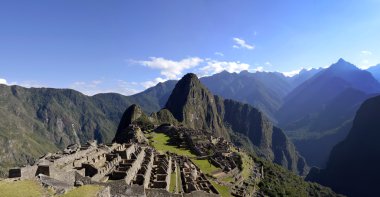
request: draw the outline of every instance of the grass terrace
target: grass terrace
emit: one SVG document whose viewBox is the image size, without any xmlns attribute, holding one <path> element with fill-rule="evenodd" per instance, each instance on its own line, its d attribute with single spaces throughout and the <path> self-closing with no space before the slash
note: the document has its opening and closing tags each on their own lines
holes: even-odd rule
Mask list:
<svg viewBox="0 0 380 197">
<path fill-rule="evenodd" d="M 0 196 L 25 197 L 36 197 L 45 196 L 44 193 L 45 193 L 44 189 L 38 182 L 31 180 L 25 180 L 21 181 L 15 181 L 11 182 L 5 181 L 0 181 Z"/>
<path fill-rule="evenodd" d="M 242 176 L 244 180 L 248 179 L 251 174 L 252 174 L 254 163 L 253 159 L 250 156 L 243 152 L 241 152 L 237 153 L 241 156 L 242 162 Z"/>
<path fill-rule="evenodd" d="M 170 181 L 169 192 L 174 193 L 176 192 L 176 178 L 177 180 L 176 172 L 172 172 L 170 177 Z"/>
<path fill-rule="evenodd" d="M 96 197 L 97 193 L 103 189 L 103 187 L 102 186 L 94 185 L 86 185 L 79 187 L 72 190 L 61 196 L 64 197 Z"/>
<path fill-rule="evenodd" d="M 180 148 L 174 145 L 170 145 L 169 143 L 170 137 L 167 135 L 163 133 L 158 133 L 152 132 L 147 135 L 148 139 L 150 139 L 150 143 L 155 149 L 161 153 L 165 153 L 167 151 L 174 153 L 179 155 L 192 157 L 196 157 L 196 155 L 192 153 L 191 152 L 189 149 L 184 148 Z"/>
<path fill-rule="evenodd" d="M 221 179 L 221 181 L 228 183 L 234 182 L 232 181 L 234 180 L 232 176 L 228 176 Z"/>
<path fill-rule="evenodd" d="M 191 157 L 193 157 L 191 158 L 198 157 L 187 148 L 179 147 L 169 144 L 170 136 L 167 135 L 163 133 L 150 132 L 152 133 L 147 134 L 147 136 L 150 141 L 150 145 L 154 147 L 158 152 L 164 153 L 168 151 L 176 154 L 179 155 Z M 208 160 L 204 159 L 200 159 L 200 160 L 196 159 L 192 159 L 192 160 L 202 171 L 203 172 L 207 174 L 211 174 L 215 171 L 219 169 L 208 161 Z"/>
<path fill-rule="evenodd" d="M 229 187 L 227 186 L 222 185 L 217 183 L 218 182 L 212 181 L 211 180 L 211 184 L 218 190 L 219 194 L 223 197 L 227 197 L 231 196 Z"/>
</svg>

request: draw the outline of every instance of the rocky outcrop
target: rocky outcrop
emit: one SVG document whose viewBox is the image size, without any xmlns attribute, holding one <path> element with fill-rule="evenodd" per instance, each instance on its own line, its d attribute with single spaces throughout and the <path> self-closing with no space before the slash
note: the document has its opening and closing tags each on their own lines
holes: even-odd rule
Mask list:
<svg viewBox="0 0 380 197">
<path fill-rule="evenodd" d="M 135 121 L 142 117 L 146 116 L 140 107 L 134 104 L 128 108 L 124 113 L 120 122 L 114 139 L 113 142 L 120 143 L 127 143 L 134 140 L 134 139 L 141 143 L 142 141 L 146 141 L 143 138 L 144 135 L 141 132 L 140 128 L 134 128 L 131 124 Z"/>
<path fill-rule="evenodd" d="M 380 176 L 380 148 L 379 144 L 380 134 L 380 123 L 379 119 L 380 115 L 380 96 L 377 96 L 366 101 L 362 104 L 355 117 L 352 128 L 345 140 L 334 147 L 330 155 L 326 168 L 322 170 L 315 168 L 312 169 L 307 177 L 307 180 L 317 182 L 330 187 L 337 192 L 351 196 L 378 196 L 378 179 Z"/>
<path fill-rule="evenodd" d="M 180 80 L 174 89 L 166 105 L 166 109 L 171 112 L 178 121 L 188 127 L 195 129 L 211 130 L 217 136 L 229 139 L 229 129 L 236 133 L 240 133 L 248 137 L 249 139 L 259 152 L 263 156 L 270 160 L 282 165 L 288 169 L 303 175 L 307 172 L 307 166 L 305 160 L 299 155 L 294 146 L 288 139 L 281 129 L 274 127 L 270 120 L 261 112 L 250 105 L 231 100 L 225 100 L 218 96 L 213 96 L 208 89 L 203 86 L 195 74 L 187 74 Z"/>
</svg>

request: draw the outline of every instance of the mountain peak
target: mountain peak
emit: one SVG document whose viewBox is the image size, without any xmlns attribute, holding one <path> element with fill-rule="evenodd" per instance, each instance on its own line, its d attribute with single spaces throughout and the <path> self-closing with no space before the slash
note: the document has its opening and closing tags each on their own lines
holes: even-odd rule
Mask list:
<svg viewBox="0 0 380 197">
<path fill-rule="evenodd" d="M 218 74 L 230 74 L 227 70 L 223 70 L 223 71 Z"/>
<path fill-rule="evenodd" d="M 228 137 L 228 133 L 223 126 L 223 123 L 221 119 L 218 114 L 217 108 L 215 104 L 215 98 L 205 86 L 203 86 L 198 78 L 195 74 L 189 73 L 184 76 L 181 80 L 179 80 L 168 100 L 166 104 L 165 108 L 169 110 L 178 121 L 193 129 L 203 129 L 210 130 L 216 133 L 217 136 Z"/>
<path fill-rule="evenodd" d="M 199 80 L 196 74 L 192 73 L 187 73 L 186 76 L 185 74 L 181 80 Z"/>
<path fill-rule="evenodd" d="M 240 74 L 245 74 L 243 75 L 248 74 L 249 74 L 251 73 L 247 70 L 244 70 L 239 73 Z"/>
<path fill-rule="evenodd" d="M 342 58 L 339 58 L 338 62 L 336 63 L 349 63 L 347 61 Z"/>
<path fill-rule="evenodd" d="M 328 69 L 329 70 L 346 71 L 358 70 L 360 69 L 355 66 L 355 65 L 350 63 L 350 62 L 345 61 L 344 59 L 340 58 L 336 63 L 331 65 Z"/>
</svg>

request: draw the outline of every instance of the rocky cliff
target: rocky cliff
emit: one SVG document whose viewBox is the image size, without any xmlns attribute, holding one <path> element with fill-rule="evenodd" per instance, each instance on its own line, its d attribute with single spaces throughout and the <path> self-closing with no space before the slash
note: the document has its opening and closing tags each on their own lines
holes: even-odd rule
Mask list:
<svg viewBox="0 0 380 197">
<path fill-rule="evenodd" d="M 279 128 L 275 127 L 271 121 L 260 111 L 247 104 L 243 104 L 239 102 L 231 100 L 224 100 L 224 111 L 222 114 L 224 114 L 224 122 L 231 126 L 232 130 L 236 132 L 241 133 L 248 137 L 251 141 L 258 149 L 260 155 L 281 165 L 288 169 L 303 175 L 307 174 L 308 168 L 304 158 L 300 156 L 292 142 L 288 139 L 283 131 Z"/>
</svg>

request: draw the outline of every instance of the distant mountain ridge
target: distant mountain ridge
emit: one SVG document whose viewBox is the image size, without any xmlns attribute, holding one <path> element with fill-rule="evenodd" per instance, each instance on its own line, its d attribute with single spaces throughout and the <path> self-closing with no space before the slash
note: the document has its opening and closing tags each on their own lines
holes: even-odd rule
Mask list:
<svg viewBox="0 0 380 197">
<path fill-rule="evenodd" d="M 207 77 L 200 78 L 201 82 L 214 94 L 221 96 L 228 99 L 233 99 L 244 103 L 248 103 L 266 113 L 266 114 L 272 121 L 276 122 L 275 114 L 282 105 L 283 103 L 283 98 L 299 84 L 310 78 L 312 74 L 320 71 L 316 69 L 310 70 L 303 70 L 298 74 L 292 77 L 287 77 L 278 72 L 259 72 L 251 73 L 247 71 L 243 71 L 239 73 L 230 73 L 226 71 Z"/>
<path fill-rule="evenodd" d="M 367 71 L 370 72 L 379 82 L 380 80 L 380 64 L 376 64 L 378 65 L 368 68 Z"/>
<path fill-rule="evenodd" d="M 345 138 L 356 111 L 363 101 L 377 93 L 380 93 L 380 84 L 369 72 L 360 69 L 352 64 L 341 59 L 326 69 L 319 72 L 311 78 L 303 83 L 286 96 L 284 103 L 278 112 L 276 117 L 279 122 L 279 126 L 288 132 L 293 139 L 298 148 L 310 164 L 319 166 L 323 166 L 333 146 Z"/>
</svg>

